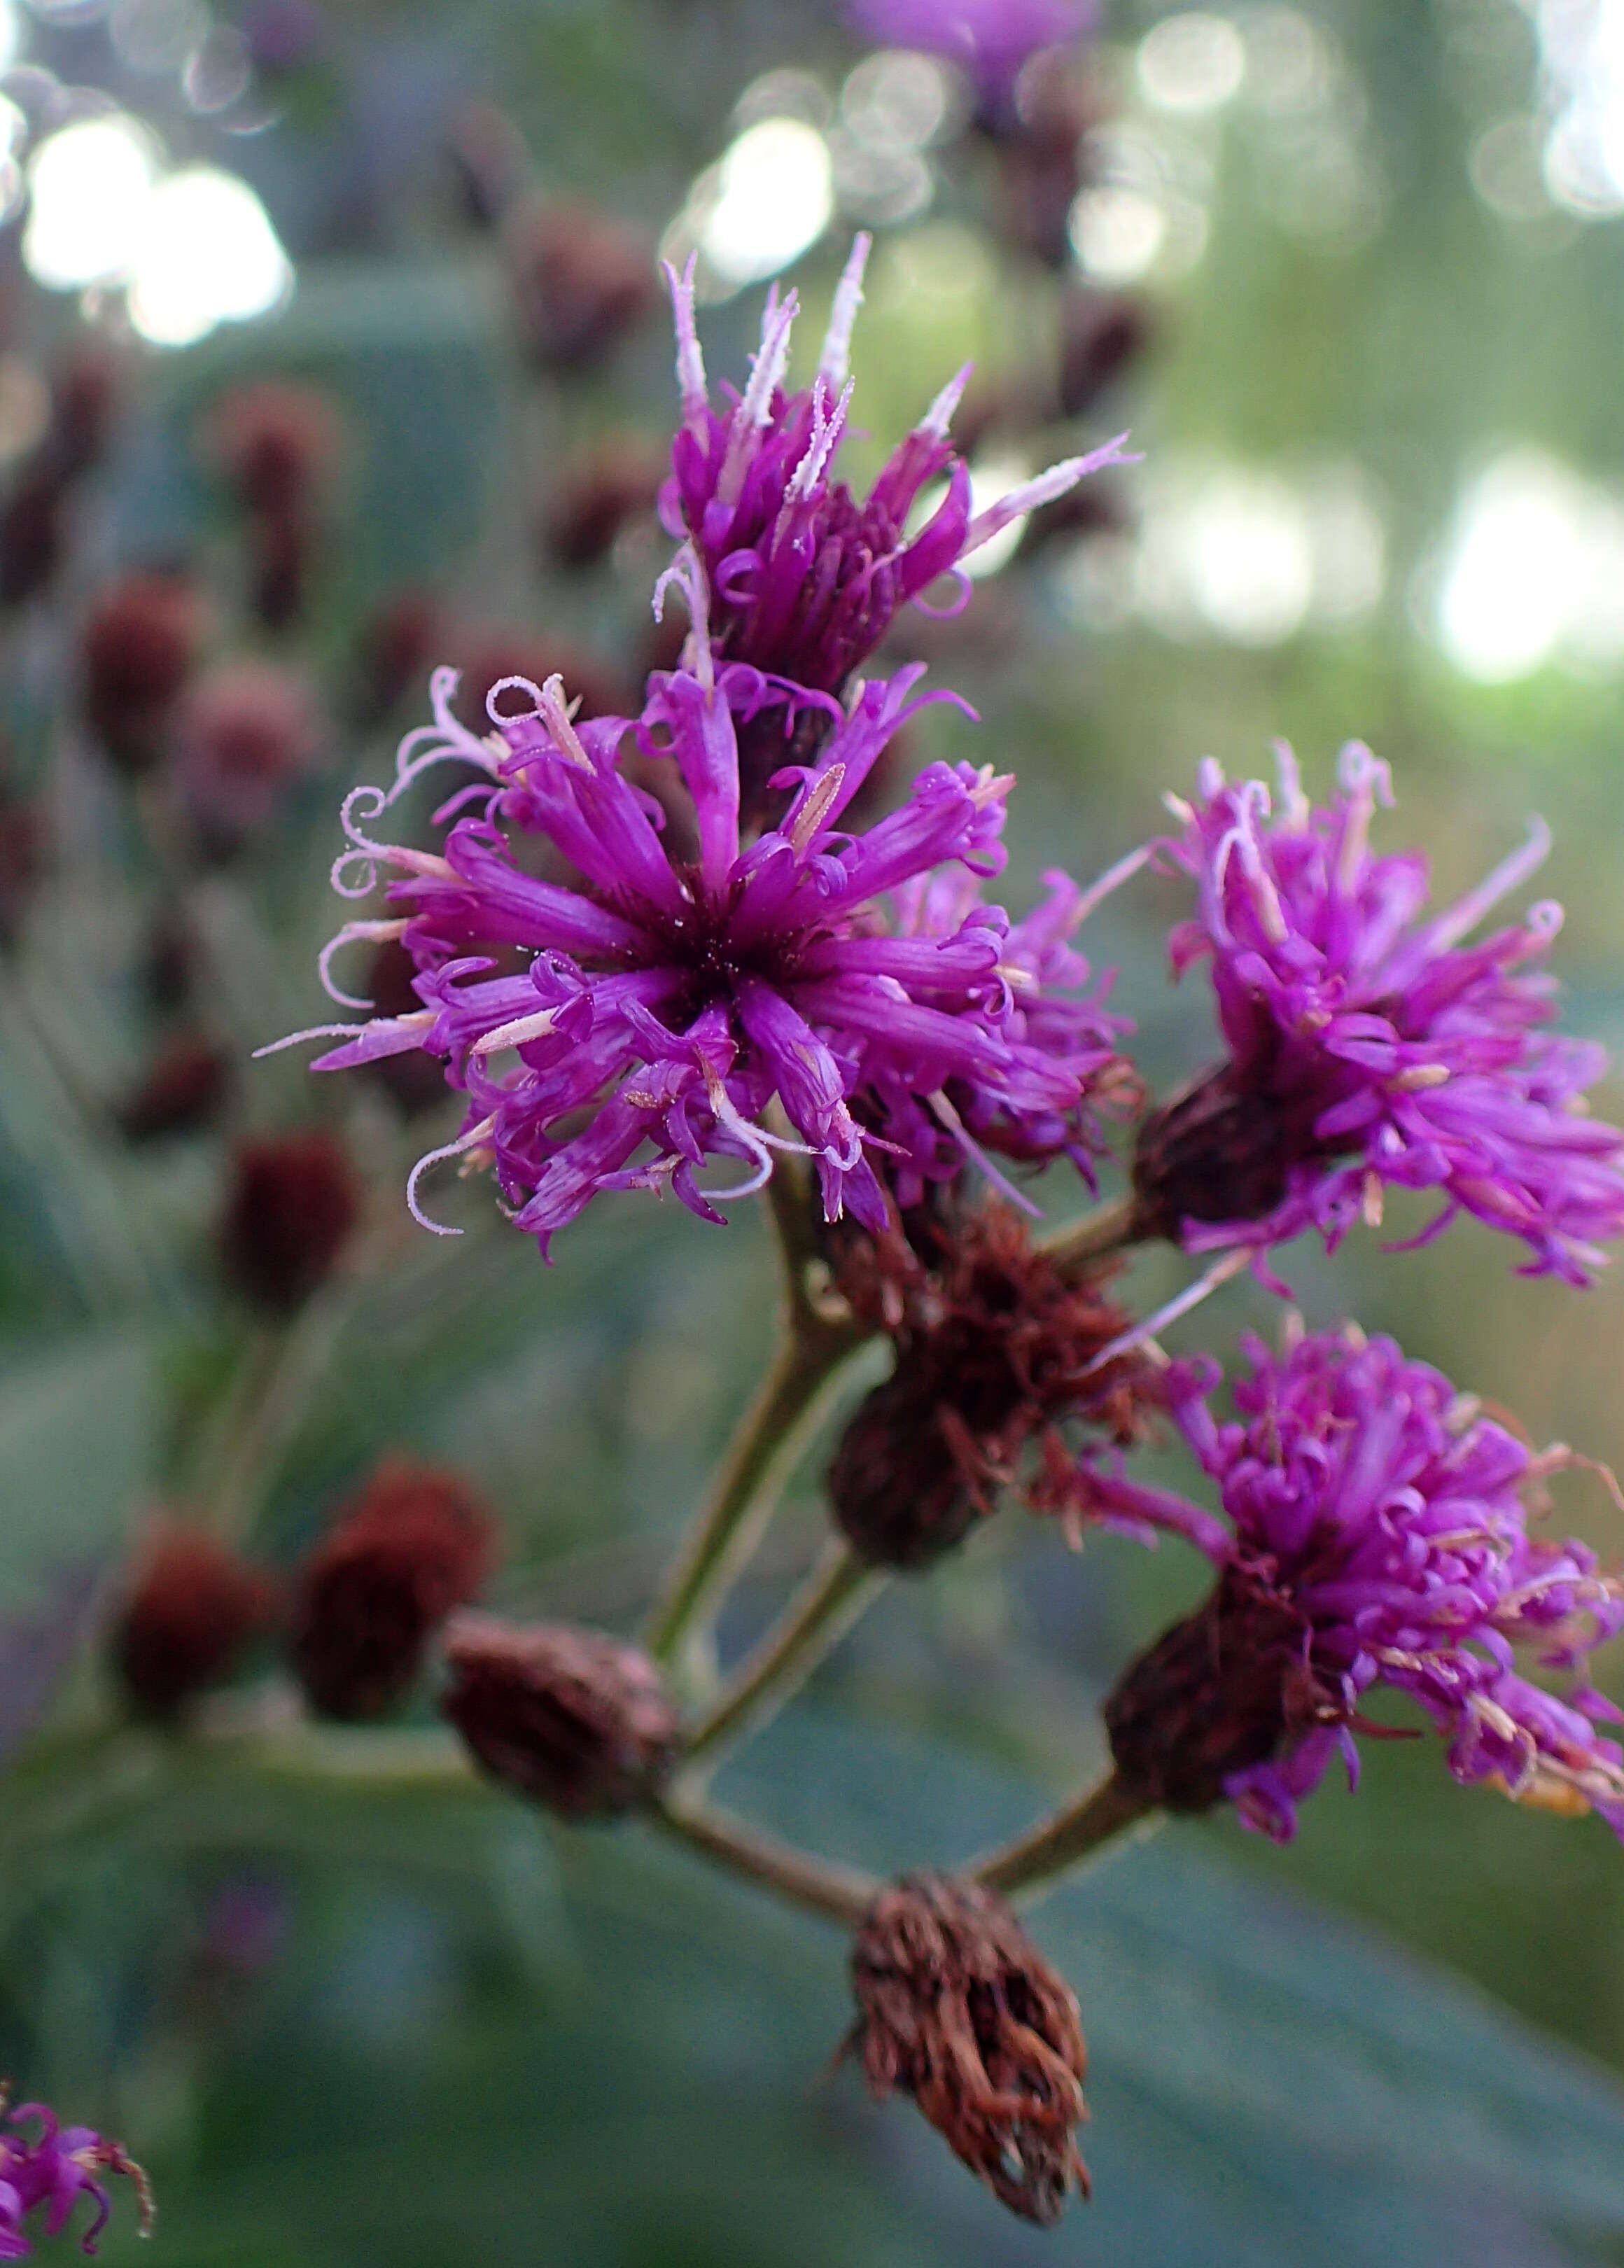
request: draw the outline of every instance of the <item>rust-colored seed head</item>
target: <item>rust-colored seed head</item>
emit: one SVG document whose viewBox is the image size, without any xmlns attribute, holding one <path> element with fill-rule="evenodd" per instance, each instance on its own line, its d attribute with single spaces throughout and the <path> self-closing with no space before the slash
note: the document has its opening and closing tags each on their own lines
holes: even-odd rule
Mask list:
<svg viewBox="0 0 1624 2268">
<path fill-rule="evenodd" d="M 240 1291 L 262 1306 L 285 1313 L 298 1307 L 328 1277 L 360 1214 L 360 1187 L 346 1153 L 337 1138 L 322 1130 L 308 1130 L 287 1135 L 246 1140 L 239 1145 L 222 1233 L 222 1248 L 226 1271 Z"/>
<path fill-rule="evenodd" d="M 405 1697 L 421 1672 L 429 1640 L 450 1612 L 475 1595 L 495 1557 L 496 1525 L 484 1504 L 456 1473 L 393 1455 L 383 1461 L 338 1522 L 305 1562 L 297 1579 L 291 1649 L 296 1673 L 312 1707 L 322 1715 L 356 1721 L 385 1714 Z"/>
<path fill-rule="evenodd" d="M 876 1900 L 855 1942 L 851 1972 L 860 2014 L 850 2040 L 876 2095 L 906 2092 L 959 2156 L 1012 2212 L 1045 2226 L 1057 2220 L 1074 2187 L 1089 2196 L 1089 2176 L 1077 2148 L 1075 2129 L 1087 2117 L 1083 2090 L 1088 2060 L 1076 1999 L 996 1895 L 969 1881 L 916 1874 L 888 1889 Z"/>
<path fill-rule="evenodd" d="M 570 1819 L 604 1818 L 634 1808 L 659 1784 L 675 1753 L 679 1720 L 655 1665 L 640 1649 L 597 1631 L 561 1624 L 516 1625 L 485 1615 L 462 1614 L 448 1628 L 445 1647 L 450 1682 L 440 1705 L 481 1764 L 494 1778 Z"/>
<path fill-rule="evenodd" d="M 1172 1627 L 1128 1669 L 1107 1702 L 1104 1712 L 1118 1778 L 1152 1806 L 1187 1814 L 1208 1810 L 1224 1800 L 1229 1778 L 1272 1757 L 1290 1733 L 1340 1719 L 1344 1712 L 1329 1690 L 1320 1690 L 1308 1656 L 1306 1626 L 1302 1614 L 1273 1597 L 1242 1568 L 1231 1567 L 1205 1606 Z"/>
<path fill-rule="evenodd" d="M 651 313 L 659 298 L 652 248 L 640 232 L 588 204 L 562 201 L 523 203 L 508 217 L 503 243 L 518 321 L 532 354 L 543 369 L 579 372 L 606 358 L 624 336 Z"/>
<path fill-rule="evenodd" d="M 1061 1421 L 1081 1418 L 1125 1441 L 1135 1437 L 1152 1382 L 1142 1359 L 1133 1355 L 1091 1368 L 1095 1357 L 1126 1328 L 1127 1318 L 1104 1294 L 1098 1277 L 1073 1285 L 1032 1245 L 1019 1218 L 1007 1206 L 989 1204 L 966 1217 L 922 1224 L 920 1235 L 933 1255 L 928 1262 L 900 1240 L 859 1240 L 842 1247 L 838 1281 L 856 1309 L 892 1333 L 898 1351 L 893 1374 L 866 1396 L 842 1436 L 828 1476 L 832 1504 L 842 1533 L 868 1564 L 908 1569 L 927 1565 L 955 1545 L 1008 1484 L 1018 1479 L 1025 1453 Z"/>
<path fill-rule="evenodd" d="M 129 1697 L 142 1713 L 158 1719 L 172 1718 L 195 1695 L 231 1676 L 250 1643 L 273 1627 L 279 1616 L 279 1591 L 268 1575 L 201 1530 L 165 1521 L 151 1535 L 113 1638 L 114 1658 Z"/>
</svg>

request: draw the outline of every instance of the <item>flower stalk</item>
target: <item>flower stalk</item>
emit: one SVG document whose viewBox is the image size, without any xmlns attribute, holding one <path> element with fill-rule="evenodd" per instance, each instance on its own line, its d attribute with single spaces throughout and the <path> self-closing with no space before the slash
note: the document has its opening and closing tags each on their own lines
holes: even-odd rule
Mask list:
<svg viewBox="0 0 1624 2268">
<path fill-rule="evenodd" d="M 983 1886 L 1007 1896 L 1048 1887 L 1128 1830 L 1149 1831 L 1160 1815 L 1141 1793 L 1126 1786 L 1114 1773 L 1020 1836 L 975 1862 L 967 1872 Z"/>
<path fill-rule="evenodd" d="M 860 1926 L 882 1889 L 879 1881 L 858 1870 L 813 1858 L 783 1840 L 751 1828 L 708 1806 L 687 1802 L 672 1797 L 649 1814 L 653 1823 L 736 1874 L 845 1927 Z"/>
<path fill-rule="evenodd" d="M 797 1692 L 817 1665 L 863 1613 L 885 1583 L 885 1573 L 867 1567 L 849 1549 L 836 1542 L 827 1550 L 784 1613 L 743 1663 L 685 1742 L 685 1760 L 692 1765 L 704 1759 L 713 1769 L 721 1750 L 761 1728 Z"/>
</svg>

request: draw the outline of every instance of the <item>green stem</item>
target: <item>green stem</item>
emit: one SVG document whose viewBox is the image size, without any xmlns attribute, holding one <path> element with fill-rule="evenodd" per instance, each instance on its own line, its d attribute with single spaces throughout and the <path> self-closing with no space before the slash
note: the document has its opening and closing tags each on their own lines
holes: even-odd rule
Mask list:
<svg viewBox="0 0 1624 2268">
<path fill-rule="evenodd" d="M 783 1616 L 735 1673 L 715 1704 L 687 1740 L 684 1760 L 695 1763 L 760 1727 L 793 1696 L 818 1662 L 849 1629 L 884 1586 L 885 1574 L 867 1566 L 845 1546 L 834 1541 Z"/>
<path fill-rule="evenodd" d="M 984 1886 L 1007 1895 L 1047 1885 L 1128 1829 L 1152 1823 L 1158 1815 L 1154 1806 L 1113 1775 L 1016 1839 L 973 1863 L 968 1871 Z"/>
<path fill-rule="evenodd" d="M 868 1334 L 845 1312 L 828 1313 L 818 1306 L 812 1283 L 811 1205 L 805 1179 L 783 1160 L 770 1185 L 783 1263 L 789 1325 L 773 1366 L 735 1435 L 709 1498 L 665 1584 L 645 1631 L 644 1643 L 656 1660 L 670 1664 L 753 1550 L 820 1412 L 836 1373 Z"/>
<path fill-rule="evenodd" d="M 842 1926 L 854 1928 L 861 1925 L 882 1887 L 877 1880 L 854 1869 L 824 1861 L 708 1807 L 679 1802 L 673 1797 L 649 1814 L 652 1822 L 733 1873 Z"/>
<path fill-rule="evenodd" d="M 1138 1240 L 1136 1199 L 1132 1191 L 1096 1208 L 1041 1241 L 1041 1248 L 1062 1270 L 1079 1270 L 1091 1263 Z"/>
</svg>

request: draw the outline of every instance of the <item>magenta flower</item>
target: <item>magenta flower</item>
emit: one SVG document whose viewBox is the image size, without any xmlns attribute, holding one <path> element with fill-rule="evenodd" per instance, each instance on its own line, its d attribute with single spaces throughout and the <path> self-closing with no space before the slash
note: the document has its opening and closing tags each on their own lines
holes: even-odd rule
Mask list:
<svg viewBox="0 0 1624 2268">
<path fill-rule="evenodd" d="M 1093 29 L 1096 11 L 1088 0 L 847 0 L 847 13 L 858 33 L 882 44 L 935 53 L 959 65 L 972 77 L 984 102 L 1001 107 L 1006 106 L 1022 66 L 1034 52 L 1074 41 Z"/>
<path fill-rule="evenodd" d="M 1290 750 L 1280 748 L 1281 811 L 1260 781 L 1230 786 L 1215 763 L 1203 767 L 1195 806 L 1177 805 L 1185 829 L 1163 849 L 1196 881 L 1199 910 L 1170 940 L 1174 973 L 1208 957 L 1230 1059 L 1146 1123 L 1134 1171 L 1144 1226 L 1197 1249 L 1236 1242 L 1265 1248 L 1315 1227 L 1333 1249 L 1357 1217 L 1378 1223 L 1385 1184 L 1438 1192 L 1442 1207 L 1417 1242 L 1429 1241 L 1463 1211 L 1524 1240 L 1532 1256 L 1523 1270 L 1584 1284 L 1602 1258 L 1597 1244 L 1624 1231 L 1624 1133 L 1584 1116 L 1581 1095 L 1606 1068 L 1600 1048 L 1548 1034 L 1554 983 L 1537 965 L 1560 927 L 1560 909 L 1547 903 L 1474 944 L 1465 942 L 1493 905 L 1538 868 L 1548 844 L 1543 828 L 1455 906 L 1423 919 L 1429 868 L 1419 854 L 1374 856 L 1367 839 L 1376 804 L 1392 802 L 1387 769 L 1356 744 L 1341 760 L 1341 791 L 1326 808 L 1309 808 Z"/>
<path fill-rule="evenodd" d="M 860 235 L 841 280 L 812 385 L 791 394 L 783 387 L 797 297 L 768 297 L 759 350 L 743 394 L 728 387 L 721 409 L 712 407 L 694 320 L 692 266 L 680 280 L 671 270 L 683 423 L 672 444 L 672 472 L 660 496 L 661 516 L 669 534 L 687 540 L 702 571 L 709 633 L 717 656 L 816 691 L 836 695 L 882 641 L 896 612 L 1020 515 L 1064 493 L 1091 471 L 1121 460 L 1122 436 L 1092 453 L 1061 462 L 978 514 L 972 512 L 968 471 L 953 453 L 948 426 L 970 372 L 954 377 L 887 461 L 864 501 L 833 475 L 853 393 L 847 364 L 870 239 Z M 917 497 L 944 472 L 947 490 L 934 512 L 911 537 L 904 530 Z"/>
<path fill-rule="evenodd" d="M 980 896 L 979 882 L 1000 871 L 1006 776 L 937 762 L 919 774 L 903 806 L 858 835 L 840 823 L 891 734 L 914 712 L 917 666 L 863 687 L 813 762 L 779 776 L 791 793 L 782 824 L 746 847 L 741 840 L 739 770 L 732 701 L 748 701 L 700 640 L 698 674 L 655 674 L 636 735 L 645 757 L 673 767 L 691 812 L 692 858 L 662 838 L 664 811 L 619 768 L 626 719 L 571 720 L 559 681 L 506 681 L 490 695 L 496 733 L 478 740 L 451 713 L 456 672 L 436 673 L 434 725 L 407 736 L 393 790 L 356 789 L 344 808 L 352 846 L 334 872 L 342 895 L 363 895 L 389 869 L 397 918 L 350 923 L 334 943 L 399 937 L 414 959 L 421 1011 L 319 1030 L 344 1039 L 314 1067 L 336 1070 L 416 1048 L 437 1057 L 469 1103 L 459 1141 L 419 1162 L 408 1197 L 433 1158 L 470 1152 L 493 1162 L 518 1225 L 547 1241 L 601 1189 L 669 1187 L 702 1219 L 720 1220 L 714 1199 L 759 1189 L 783 1148 L 812 1157 L 829 1220 L 846 1211 L 877 1228 L 887 1216 L 877 1162 L 904 1192 L 954 1173 L 984 1145 L 1024 1160 L 1091 1152 L 1093 1091 L 1121 1073 L 1112 1042 L 1121 1027 L 1081 990 L 1088 970 L 1064 940 L 1092 902 L 1055 876 L 1047 906 L 1019 925 Z M 428 765 L 445 757 L 480 768 L 485 780 L 454 797 L 443 854 L 378 843 L 361 829 Z M 744 1160 L 747 1175 L 728 1191 L 702 1190 L 697 1174 L 715 1156 Z M 570 880 L 540 879 L 518 837 L 547 843 Z M 495 701 L 520 691 L 533 705 L 519 717 L 496 716 Z M 494 954 L 530 956 L 520 974 L 498 973 Z M 809 696 L 779 683 L 770 692 L 798 707 Z"/>
<path fill-rule="evenodd" d="M 1534 1646 L 1546 1664 L 1569 1669 L 1624 1623 L 1624 1593 L 1583 1544 L 1531 1536 L 1524 1502 L 1569 1453 L 1537 1456 L 1435 1370 L 1349 1329 L 1289 1338 L 1280 1356 L 1248 1339 L 1252 1375 L 1234 1384 L 1235 1421 L 1221 1423 L 1208 1406 L 1214 1366 L 1175 1364 L 1167 1381 L 1173 1420 L 1219 1492 L 1223 1519 L 1128 1478 L 1119 1460 L 1097 1459 L 1082 1480 L 1086 1507 L 1113 1521 L 1180 1532 L 1211 1557 L 1221 1575 L 1208 1605 L 1165 1635 L 1124 1677 L 1106 1712 L 1120 1772 L 1171 1808 L 1201 1809 L 1227 1795 L 1247 1823 L 1284 1841 L 1295 1831 L 1297 1803 L 1316 1787 L 1338 1752 L 1356 1779 L 1356 1732 L 1383 1733 L 1360 1715 L 1364 1695 L 1380 1685 L 1410 1697 L 1449 1740 L 1449 1769 L 1462 1784 L 1489 1783 L 1517 1799 L 1569 1811 L 1597 1810 L 1624 1836 L 1624 1751 L 1595 1726 L 1620 1713 L 1583 1683 L 1561 1700 L 1518 1675 L 1514 1647 Z"/>
<path fill-rule="evenodd" d="M 39 2133 L 31 2140 L 19 2134 L 0 2135 L 0 2261 L 29 2257 L 33 2248 L 23 2224 L 36 2209 L 43 2209 L 45 2234 L 55 2237 L 66 2225 L 81 2195 L 92 2199 L 93 2214 L 79 2242 L 83 2251 L 92 2255 L 111 2213 L 111 2199 L 99 2175 L 111 2174 L 129 2178 L 136 2188 L 142 2235 L 151 2234 L 154 2205 L 146 2176 L 121 2146 L 85 2127 L 60 2128 L 55 2112 L 42 2103 L 25 2103 L 9 2114 L 12 2127 L 38 2121 Z"/>
</svg>

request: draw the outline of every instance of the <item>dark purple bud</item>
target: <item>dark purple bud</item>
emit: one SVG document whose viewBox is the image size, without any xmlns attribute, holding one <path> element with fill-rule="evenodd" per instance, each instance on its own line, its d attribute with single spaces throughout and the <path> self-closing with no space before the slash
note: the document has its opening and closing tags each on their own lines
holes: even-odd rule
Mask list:
<svg viewBox="0 0 1624 2268">
<path fill-rule="evenodd" d="M 180 784 L 191 814 L 210 847 L 228 850 L 267 824 L 290 790 L 312 770 L 320 747 L 325 726 L 311 690 L 303 677 L 276 663 L 237 659 L 219 664 L 194 682 L 176 718 Z"/>
<path fill-rule="evenodd" d="M 308 1130 L 282 1136 L 249 1139 L 239 1145 L 222 1234 L 222 1255 L 228 1277 L 250 1300 L 276 1312 L 289 1313 L 300 1306 L 330 1275 L 360 1215 L 362 1192 L 342 1144 L 324 1130 Z"/>
<path fill-rule="evenodd" d="M 120 769 L 134 776 L 148 770 L 158 760 L 176 701 L 195 662 L 205 624 L 202 605 L 191 581 L 178 573 L 143 571 L 128 574 L 107 587 L 92 602 L 80 636 L 80 670 L 85 720 Z"/>
<path fill-rule="evenodd" d="M 657 499 L 665 469 L 662 453 L 639 436 L 622 436 L 599 445 L 570 468 L 541 516 L 540 535 L 545 552 L 562 567 L 584 570 L 606 557 L 621 532 L 640 520 L 653 526 Z"/>
<path fill-rule="evenodd" d="M 251 1643 L 274 1627 L 281 1611 L 277 1587 L 270 1578 L 204 1531 L 165 1521 L 154 1529 L 142 1557 L 132 1587 L 112 1635 L 113 1654 L 123 1685 L 137 1710 L 159 1719 L 173 1717 L 195 1696 L 231 1676 Z"/>
<path fill-rule="evenodd" d="M 523 339 L 538 364 L 549 371 L 576 373 L 605 360 L 632 330 L 653 313 L 659 298 L 653 248 L 640 231 L 584 202 L 540 201 L 525 203 L 511 214 L 503 236 L 514 311 Z"/>
<path fill-rule="evenodd" d="M 196 1034 L 180 1034 L 173 1038 L 160 1051 L 142 1079 L 119 1108 L 118 1121 L 128 1139 L 137 1144 L 200 1130 L 213 1123 L 227 1101 L 232 1083 L 231 1061 L 217 1045 Z"/>
<path fill-rule="evenodd" d="M 216 402 L 207 420 L 205 446 L 224 483 L 242 509 L 254 515 L 283 515 L 308 508 L 332 480 L 342 449 L 342 431 L 337 413 L 326 394 L 292 380 L 272 379 L 252 381 L 229 391 Z"/>
<path fill-rule="evenodd" d="M 1057 2220 L 1074 2189 L 1089 2197 L 1089 2176 L 1076 2146 L 1075 2129 L 1087 2116 L 1083 2090 L 1088 2061 L 1077 2000 L 996 1894 L 971 1881 L 919 1875 L 906 1878 L 878 1897 L 855 1941 L 851 1972 L 860 2016 L 849 2040 L 876 2096 L 908 2093 L 958 2155 L 1011 2212 L 1044 2226 Z"/>
<path fill-rule="evenodd" d="M 386 1459 L 301 1569 L 297 1581 L 291 1648 L 295 1668 L 309 1703 L 320 1714 L 342 1719 L 366 1719 L 386 1713 L 406 1697 L 421 1673 L 429 1641 L 446 1616 L 475 1595 L 496 1557 L 496 1524 L 483 1502 L 457 1473 L 396 1455 Z"/>
<path fill-rule="evenodd" d="M 1144 351 L 1152 335 L 1152 325 L 1143 301 L 1101 293 L 1075 284 L 1068 287 L 1062 298 L 1058 392 L 1060 408 L 1066 416 L 1082 416 Z"/>
<path fill-rule="evenodd" d="M 651 1794 L 674 1757 L 679 1720 L 655 1665 L 640 1649 L 597 1631 L 561 1624 L 515 1625 L 485 1615 L 459 1615 L 447 1631 L 445 1649 L 450 1681 L 440 1706 L 489 1775 L 569 1818 L 604 1818 L 634 1808 Z"/>
</svg>

